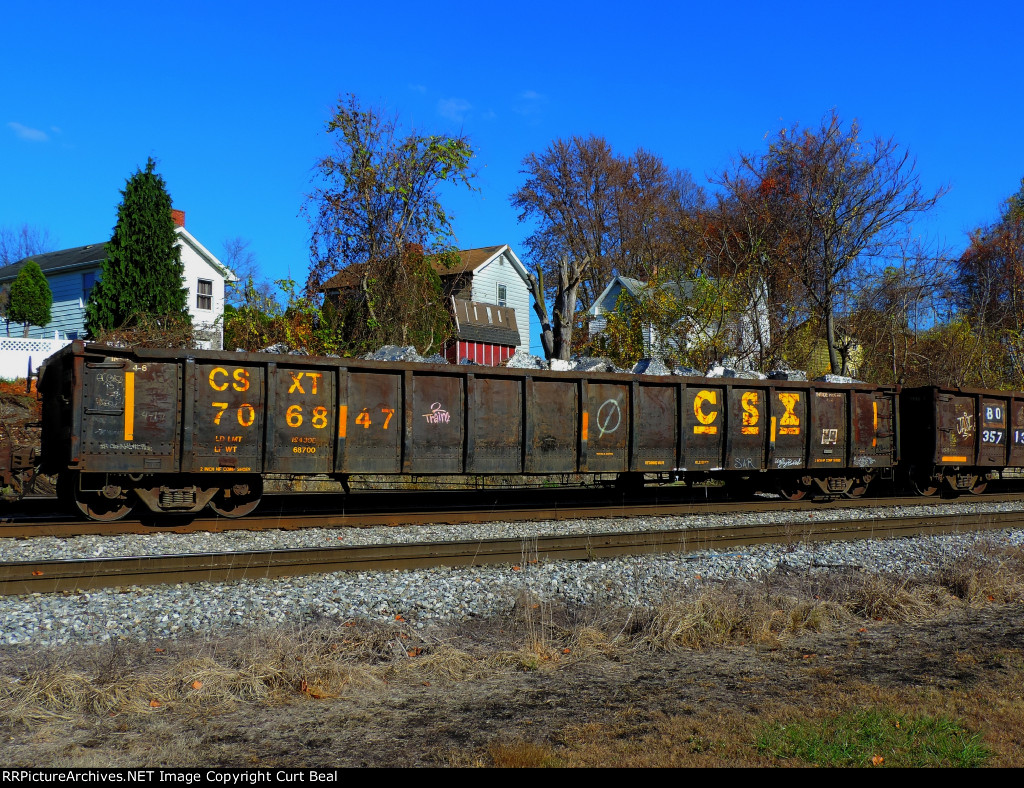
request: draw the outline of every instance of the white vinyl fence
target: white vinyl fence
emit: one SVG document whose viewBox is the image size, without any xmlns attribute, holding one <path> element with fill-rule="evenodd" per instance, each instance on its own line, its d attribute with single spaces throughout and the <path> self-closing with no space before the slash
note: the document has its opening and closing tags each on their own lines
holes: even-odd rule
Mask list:
<svg viewBox="0 0 1024 788">
<path fill-rule="evenodd" d="M 70 343 L 67 339 L 18 338 L 11 337 L 0 337 L 0 379 L 11 380 L 27 377 L 30 367 L 33 375 L 45 359 Z"/>
</svg>

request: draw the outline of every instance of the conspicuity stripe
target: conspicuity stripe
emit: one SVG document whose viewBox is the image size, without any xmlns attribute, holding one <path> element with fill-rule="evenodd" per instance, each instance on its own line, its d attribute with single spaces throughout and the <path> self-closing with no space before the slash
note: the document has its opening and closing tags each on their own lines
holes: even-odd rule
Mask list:
<svg viewBox="0 0 1024 788">
<path fill-rule="evenodd" d="M 125 372 L 125 398 L 124 421 L 124 441 L 132 441 L 134 438 L 134 404 L 135 372 Z"/>
</svg>

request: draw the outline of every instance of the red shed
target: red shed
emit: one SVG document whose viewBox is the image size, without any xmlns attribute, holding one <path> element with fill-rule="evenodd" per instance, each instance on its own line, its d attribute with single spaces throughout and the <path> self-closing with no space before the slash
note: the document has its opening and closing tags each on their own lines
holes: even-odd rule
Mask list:
<svg viewBox="0 0 1024 788">
<path fill-rule="evenodd" d="M 482 365 L 495 366 L 511 357 L 520 343 L 520 337 L 514 308 L 460 299 L 452 297 L 451 301 L 455 323 L 455 336 L 444 346 L 442 353 L 450 363 L 457 363 L 463 359 L 468 359 Z"/>
</svg>

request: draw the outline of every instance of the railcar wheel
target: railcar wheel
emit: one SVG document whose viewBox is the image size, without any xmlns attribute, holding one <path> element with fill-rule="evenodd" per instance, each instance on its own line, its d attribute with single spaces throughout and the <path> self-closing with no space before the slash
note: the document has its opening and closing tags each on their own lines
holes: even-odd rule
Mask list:
<svg viewBox="0 0 1024 788">
<path fill-rule="evenodd" d="M 931 475 L 924 474 L 911 467 L 909 476 L 910 484 L 912 489 L 915 494 L 926 497 L 933 497 L 939 493 L 941 482 Z"/>
<path fill-rule="evenodd" d="M 810 491 L 811 487 L 799 479 L 793 479 L 780 482 L 778 488 L 778 492 L 784 499 L 795 502 L 804 499 Z"/>
<path fill-rule="evenodd" d="M 971 486 L 970 492 L 975 495 L 980 495 L 984 493 L 988 486 L 988 480 L 980 479 L 972 488 Z"/>
<path fill-rule="evenodd" d="M 223 488 L 214 495 L 209 504 L 210 508 L 219 515 L 228 518 L 239 518 L 247 515 L 254 511 L 260 502 L 263 489 L 262 478 L 258 476 L 251 476 L 235 480 L 235 484 Z"/>
<path fill-rule="evenodd" d="M 71 500 L 79 512 L 91 520 L 103 522 L 113 522 L 122 519 L 132 512 L 133 507 L 128 498 L 129 492 L 116 485 L 106 485 L 100 490 L 82 490 L 79 475 L 61 475 L 58 480 L 58 497 L 65 502 Z"/>
</svg>

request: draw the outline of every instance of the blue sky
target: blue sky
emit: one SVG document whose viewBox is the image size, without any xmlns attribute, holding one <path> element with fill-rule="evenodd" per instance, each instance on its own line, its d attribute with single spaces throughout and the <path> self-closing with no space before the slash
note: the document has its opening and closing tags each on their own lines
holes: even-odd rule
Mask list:
<svg viewBox="0 0 1024 788">
<path fill-rule="evenodd" d="M 780 126 L 816 124 L 833 106 L 846 121 L 857 118 L 867 136 L 893 137 L 913 154 L 924 186 L 951 190 L 917 232 L 962 250 L 968 229 L 996 218 L 1000 202 L 1017 189 L 1024 174 L 1024 98 L 1019 65 L 1024 13 L 1019 3 L 802 3 L 518 3 L 489 8 L 482 3 L 178 2 L 164 4 L 7 1 L 3 13 L 6 45 L 0 53 L 0 226 L 32 225 L 47 229 L 62 248 L 108 239 L 125 179 L 153 155 L 191 232 L 217 255 L 229 237 L 248 239 L 268 278 L 306 279 L 308 230 L 299 214 L 316 159 L 330 149 L 323 126 L 340 94 L 351 92 L 424 132 L 468 134 L 475 150 L 479 192 L 453 191 L 445 195 L 462 248 L 509 242 L 529 266 L 522 244 L 530 228 L 519 224 L 507 198 L 522 183 L 521 160 L 561 136 L 599 134 L 624 154 L 642 146 L 704 181 L 742 151 L 757 152 Z"/>
</svg>

